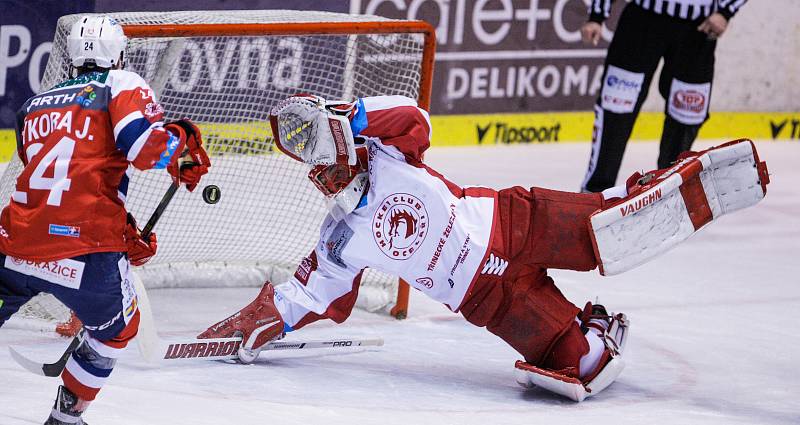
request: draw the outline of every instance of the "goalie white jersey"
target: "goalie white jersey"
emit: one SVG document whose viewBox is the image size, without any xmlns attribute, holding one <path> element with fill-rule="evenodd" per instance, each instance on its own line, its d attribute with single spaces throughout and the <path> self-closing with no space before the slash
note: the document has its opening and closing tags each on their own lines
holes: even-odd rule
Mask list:
<svg viewBox="0 0 800 425">
<path fill-rule="evenodd" d="M 354 302 L 362 270 L 368 267 L 401 277 L 412 286 L 456 312 L 485 262 L 495 220 L 496 190 L 477 187 L 461 189 L 421 162 L 422 153 L 429 146 L 430 126 L 426 112 L 418 108 L 413 100 L 398 96 L 365 98 L 359 101 L 357 115 L 352 119 L 353 134 L 367 138 L 369 157 L 369 190 L 355 210 L 339 222 L 328 216 L 322 226 L 319 241 L 313 253 L 301 263 L 292 279 L 276 288 L 276 304 L 289 328 L 296 328 L 318 319 L 327 317 L 339 322 L 347 318 Z"/>
</svg>

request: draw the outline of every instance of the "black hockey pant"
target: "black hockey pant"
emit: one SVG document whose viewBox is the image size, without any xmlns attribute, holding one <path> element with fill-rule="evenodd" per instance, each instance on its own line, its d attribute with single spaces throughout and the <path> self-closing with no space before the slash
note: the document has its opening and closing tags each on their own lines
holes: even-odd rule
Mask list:
<svg viewBox="0 0 800 425">
<path fill-rule="evenodd" d="M 659 62 L 663 57 L 664 63 L 658 85 L 660 93 L 665 100 L 665 119 L 661 140 L 657 168 L 665 168 L 675 161 L 679 153 L 690 149 L 702 124 L 707 119 L 714 65 L 715 42 L 696 29 L 702 20 L 689 21 L 655 14 L 631 3 L 624 9 L 607 54 L 602 88 L 595 107 L 595 122 L 591 155 L 587 172 L 581 190 L 598 192 L 615 185 L 625 148 L 640 109 L 647 96 L 649 86 Z"/>
</svg>

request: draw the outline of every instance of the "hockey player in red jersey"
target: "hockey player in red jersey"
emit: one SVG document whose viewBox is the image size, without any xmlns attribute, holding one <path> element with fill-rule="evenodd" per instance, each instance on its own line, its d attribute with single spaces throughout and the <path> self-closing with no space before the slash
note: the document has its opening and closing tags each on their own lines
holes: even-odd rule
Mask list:
<svg viewBox="0 0 800 425">
<path fill-rule="evenodd" d="M 268 281 L 251 304 L 202 333 L 200 338 L 243 336 L 239 359 L 250 363 L 267 342 L 323 318 L 344 322 L 354 306 L 362 272 L 367 266 L 401 277 L 411 285 L 465 317 L 472 324 L 486 328 L 512 346 L 525 359 L 516 363 L 517 380 L 525 386 L 536 385 L 578 401 L 601 391 L 620 374 L 628 324 L 625 314 L 610 314 L 603 306 L 589 303 L 582 310 L 566 299 L 546 272 L 550 268 L 589 271 L 599 266 L 604 274 L 620 273 L 657 255 L 719 216 L 759 201 L 766 193 L 767 176 L 765 165 L 759 161 L 752 142 L 740 140 L 701 153 L 687 152 L 679 163 L 669 169 L 631 176 L 627 184 L 598 193 L 571 193 L 539 188 L 514 187 L 498 191 L 482 187 L 459 187 L 423 163 L 422 155 L 429 146 L 431 127 L 427 114 L 411 99 L 398 96 L 367 97 L 351 103 L 327 103 L 317 96 L 297 95 L 275 106 L 270 119 L 278 148 L 292 158 L 313 165 L 309 178 L 329 199 L 330 213 L 322 225 L 319 243 L 288 281 L 274 287 Z"/>
<path fill-rule="evenodd" d="M 0 326 L 25 303 L 41 291 L 51 293 L 73 311 L 83 323 L 87 334 L 66 364 L 54 407 L 46 424 L 84 424 L 81 415 L 106 381 L 123 349 L 136 336 L 139 320 L 136 294 L 130 279 L 130 265 L 141 265 L 156 253 L 155 235 L 145 241 L 133 220 L 127 218 L 125 204 L 132 169 L 166 169 L 177 182 L 193 190 L 210 165 L 197 127 L 187 119 L 163 124 L 163 111 L 147 83 L 137 74 L 123 70 L 127 40 L 120 25 L 112 19 L 103 17 L 84 17 L 74 23 L 68 38 L 68 51 L 71 63 L 70 79 L 26 101 L 18 113 L 16 130 L 18 154 L 24 166 L 10 200 L 0 216 Z M 177 161 L 181 155 L 189 156 L 179 169 Z"/>
</svg>

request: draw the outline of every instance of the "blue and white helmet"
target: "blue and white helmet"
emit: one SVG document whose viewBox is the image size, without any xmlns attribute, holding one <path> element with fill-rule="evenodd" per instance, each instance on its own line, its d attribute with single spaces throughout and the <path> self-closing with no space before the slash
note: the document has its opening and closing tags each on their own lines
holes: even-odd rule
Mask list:
<svg viewBox="0 0 800 425">
<path fill-rule="evenodd" d="M 119 62 L 122 54 L 125 50 L 127 43 L 127 39 L 120 25 L 113 18 L 101 16 L 87 16 L 78 20 L 72 27 L 67 40 L 68 52 L 72 66 L 79 67 L 91 64 L 101 68 L 111 68 Z"/>
</svg>

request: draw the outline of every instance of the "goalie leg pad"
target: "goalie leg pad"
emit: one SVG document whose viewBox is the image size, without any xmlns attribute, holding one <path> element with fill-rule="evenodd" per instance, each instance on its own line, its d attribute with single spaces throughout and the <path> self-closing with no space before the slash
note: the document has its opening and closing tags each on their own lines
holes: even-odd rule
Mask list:
<svg viewBox="0 0 800 425">
<path fill-rule="evenodd" d="M 646 175 L 637 187 L 627 197 L 596 212 L 589 219 L 592 240 L 601 275 L 614 275 L 631 269 L 667 251 L 710 222 L 724 215 L 755 204 L 764 198 L 769 179 L 765 163 L 759 161 L 758 154 L 752 141 L 744 139 L 735 141 L 697 153 L 693 153 L 670 168 Z"/>
</svg>

